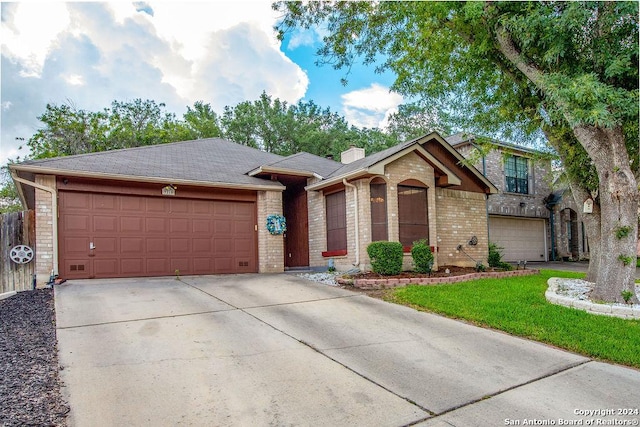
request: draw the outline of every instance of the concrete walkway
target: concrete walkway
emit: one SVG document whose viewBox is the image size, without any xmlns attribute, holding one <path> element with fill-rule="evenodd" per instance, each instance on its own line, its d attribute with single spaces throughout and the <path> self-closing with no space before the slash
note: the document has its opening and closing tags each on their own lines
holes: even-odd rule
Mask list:
<svg viewBox="0 0 640 427">
<path fill-rule="evenodd" d="M 71 407 L 71 426 L 265 426 L 296 425 L 323 426 L 481 426 L 526 425 L 526 420 L 598 420 L 638 420 L 640 415 L 596 414 L 587 411 L 640 408 L 640 371 L 597 362 L 574 354 L 518 338 L 309 281 L 290 275 L 238 275 L 167 278 L 70 281 L 56 288 L 56 309 L 61 373 Z"/>
</svg>

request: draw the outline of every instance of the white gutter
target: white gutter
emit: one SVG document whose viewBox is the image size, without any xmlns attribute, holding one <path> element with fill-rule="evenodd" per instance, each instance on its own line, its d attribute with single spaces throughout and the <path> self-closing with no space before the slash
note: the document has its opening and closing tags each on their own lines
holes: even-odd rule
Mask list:
<svg viewBox="0 0 640 427">
<path fill-rule="evenodd" d="M 58 275 L 58 219 L 57 217 L 58 213 L 57 192 L 55 188 L 48 187 L 22 178 L 18 177 L 15 171 L 11 169 L 11 175 L 14 181 L 31 186 L 51 194 L 52 204 L 52 237 L 53 245 L 52 243 L 53 269 L 53 276 Z"/>
<path fill-rule="evenodd" d="M 358 192 L 357 187 L 353 184 L 347 182 L 346 178 L 343 178 L 343 183 L 346 187 L 350 187 L 354 189 L 355 203 L 355 262 L 353 265 L 357 267 L 360 263 L 359 246 L 359 216 L 360 210 L 359 212 Z"/>
</svg>

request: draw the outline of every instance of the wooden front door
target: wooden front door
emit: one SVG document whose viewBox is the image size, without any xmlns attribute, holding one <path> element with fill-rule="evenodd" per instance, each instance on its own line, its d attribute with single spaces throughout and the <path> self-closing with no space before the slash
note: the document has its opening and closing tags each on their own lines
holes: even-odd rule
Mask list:
<svg viewBox="0 0 640 427">
<path fill-rule="evenodd" d="M 285 236 L 285 267 L 304 267 L 309 266 L 309 247 L 308 224 L 307 196 L 305 188 L 306 180 L 299 182 L 290 182 L 284 183 L 287 187 L 283 195 L 284 213 L 287 223 L 287 230 Z"/>
</svg>

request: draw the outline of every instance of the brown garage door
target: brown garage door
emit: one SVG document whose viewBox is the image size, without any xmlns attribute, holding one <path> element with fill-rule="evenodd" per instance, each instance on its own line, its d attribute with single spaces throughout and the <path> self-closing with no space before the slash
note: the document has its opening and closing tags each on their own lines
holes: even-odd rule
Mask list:
<svg viewBox="0 0 640 427">
<path fill-rule="evenodd" d="M 61 275 L 65 278 L 101 278 L 175 275 L 178 270 L 181 275 L 257 272 L 256 221 L 256 211 L 255 202 L 203 200 L 73 192 L 60 192 L 59 242 Z"/>
</svg>

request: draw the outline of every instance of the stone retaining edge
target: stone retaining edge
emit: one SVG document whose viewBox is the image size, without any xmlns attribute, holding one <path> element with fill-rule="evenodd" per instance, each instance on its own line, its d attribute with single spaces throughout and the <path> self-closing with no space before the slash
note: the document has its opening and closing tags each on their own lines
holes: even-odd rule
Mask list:
<svg viewBox="0 0 640 427">
<path fill-rule="evenodd" d="M 623 318 L 624 319 L 640 319 L 640 309 L 631 307 L 627 307 L 610 304 L 604 304 L 594 303 L 590 301 L 582 300 L 577 300 L 561 295 L 557 294 L 558 284 L 559 278 L 552 277 L 548 281 L 548 288 L 545 293 L 545 297 L 550 303 L 576 309 L 585 311 L 592 314 Z"/>
<path fill-rule="evenodd" d="M 501 272 L 480 272 L 457 276 L 441 277 L 405 278 L 400 279 L 396 278 L 360 279 L 347 279 L 339 277 L 335 280 L 342 285 L 352 285 L 357 288 L 370 290 L 396 288 L 411 284 L 424 285 L 461 283 L 460 282 L 484 278 L 495 278 L 524 276 L 538 274 L 540 271 L 533 269 L 528 269 L 524 270 L 517 270 Z"/>
</svg>

